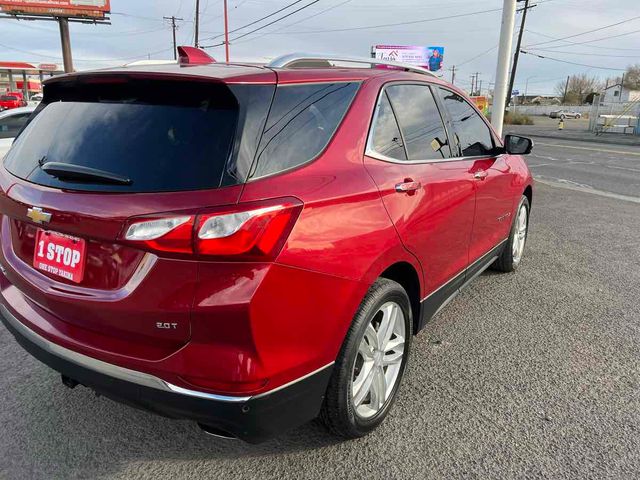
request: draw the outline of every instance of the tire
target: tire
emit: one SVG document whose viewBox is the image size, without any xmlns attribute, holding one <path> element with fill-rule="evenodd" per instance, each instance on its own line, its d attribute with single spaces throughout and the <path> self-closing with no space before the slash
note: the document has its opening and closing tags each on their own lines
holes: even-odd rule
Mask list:
<svg viewBox="0 0 640 480">
<path fill-rule="evenodd" d="M 523 195 L 518 205 L 513 221 L 509 238 L 501 254 L 493 265 L 493 269 L 504 272 L 514 272 L 520 265 L 528 234 L 530 206 L 528 198 Z M 525 216 L 523 224 L 521 214 Z"/>
<path fill-rule="evenodd" d="M 355 315 L 335 364 L 333 373 L 329 383 L 320 415 L 320 419 L 330 431 L 337 435 L 347 438 L 356 438 L 364 436 L 379 426 L 384 420 L 394 403 L 406 365 L 410 349 L 413 322 L 409 298 L 403 287 L 396 282 L 388 279 L 380 278 L 370 288 Z M 385 348 L 374 350 L 371 343 L 379 344 L 377 338 L 384 338 L 382 329 L 377 330 L 387 318 L 393 320 L 385 324 L 394 326 L 392 333 L 385 336 L 388 340 Z M 377 395 L 379 391 L 384 391 L 384 395 Z M 401 349 L 401 358 L 397 359 Z"/>
<path fill-rule="evenodd" d="M 581 114 L 577 114 L 575 117 L 576 119 L 580 119 L 581 118 Z"/>
</svg>

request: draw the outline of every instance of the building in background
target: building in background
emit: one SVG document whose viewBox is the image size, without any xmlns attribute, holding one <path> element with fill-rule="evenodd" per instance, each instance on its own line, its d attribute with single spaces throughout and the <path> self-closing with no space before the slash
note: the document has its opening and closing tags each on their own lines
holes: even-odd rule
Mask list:
<svg viewBox="0 0 640 480">
<path fill-rule="evenodd" d="M 606 88 L 602 96 L 601 101 L 606 103 L 627 102 L 631 102 L 640 101 L 640 90 L 631 90 L 622 86 L 623 85 L 619 84 L 612 85 Z"/>
<path fill-rule="evenodd" d="M 47 77 L 63 73 L 62 68 L 55 64 L 41 64 L 37 65 L 25 62 L 4 62 L 0 61 L 0 94 L 8 92 L 21 91 L 27 100 L 33 95 L 42 91 L 42 81 Z"/>
</svg>

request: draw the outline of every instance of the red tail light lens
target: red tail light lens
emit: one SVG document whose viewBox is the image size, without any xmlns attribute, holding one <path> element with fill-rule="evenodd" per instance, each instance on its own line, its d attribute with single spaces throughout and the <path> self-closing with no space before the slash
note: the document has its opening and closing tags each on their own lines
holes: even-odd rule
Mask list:
<svg viewBox="0 0 640 480">
<path fill-rule="evenodd" d="M 264 261 L 273 260 L 281 250 L 302 208 L 302 203 L 296 199 L 287 198 L 221 208 L 193 215 L 181 214 L 149 217 L 134 219 L 127 224 L 124 235 L 124 240 L 155 251 L 182 254 L 193 254 L 219 258 L 227 261 L 234 260 L 249 260 Z"/>
<path fill-rule="evenodd" d="M 221 211 L 199 215 L 196 227 L 195 244 L 195 251 L 200 254 L 234 258 L 241 255 L 242 259 L 270 260 L 276 257 L 285 241 L 302 208 L 302 204 L 298 201 L 289 199 L 283 201 L 258 204 L 251 208 L 246 208 L 240 211 Z"/>
</svg>

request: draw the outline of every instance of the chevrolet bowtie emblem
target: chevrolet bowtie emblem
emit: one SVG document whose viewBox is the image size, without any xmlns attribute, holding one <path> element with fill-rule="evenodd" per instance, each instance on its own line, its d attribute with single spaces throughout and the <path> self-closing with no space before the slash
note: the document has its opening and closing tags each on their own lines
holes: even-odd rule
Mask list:
<svg viewBox="0 0 640 480">
<path fill-rule="evenodd" d="M 44 211 L 39 207 L 33 207 L 28 209 L 27 216 L 35 222 L 39 224 L 47 223 L 51 221 L 52 214 Z"/>
</svg>

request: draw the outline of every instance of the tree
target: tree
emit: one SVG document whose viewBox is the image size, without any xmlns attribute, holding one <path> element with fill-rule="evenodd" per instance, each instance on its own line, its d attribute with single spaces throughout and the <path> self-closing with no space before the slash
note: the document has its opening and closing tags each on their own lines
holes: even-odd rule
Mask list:
<svg viewBox="0 0 640 480">
<path fill-rule="evenodd" d="M 640 90 L 640 64 L 634 64 L 636 65 L 629 66 L 625 75 L 624 80 L 624 87 L 630 90 Z"/>
<path fill-rule="evenodd" d="M 602 87 L 601 83 L 597 77 L 590 77 L 584 74 L 570 76 L 569 80 L 565 102 L 566 104 L 584 104 L 586 99 L 589 94 L 600 91 Z M 556 86 L 556 92 L 560 97 L 564 97 L 565 91 L 566 81 L 561 81 Z"/>
</svg>

